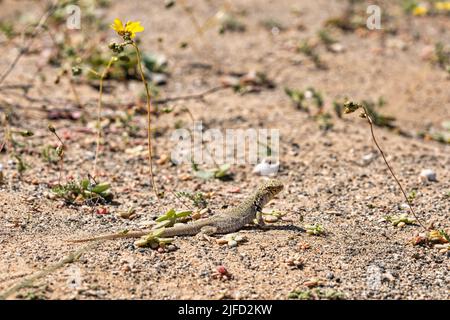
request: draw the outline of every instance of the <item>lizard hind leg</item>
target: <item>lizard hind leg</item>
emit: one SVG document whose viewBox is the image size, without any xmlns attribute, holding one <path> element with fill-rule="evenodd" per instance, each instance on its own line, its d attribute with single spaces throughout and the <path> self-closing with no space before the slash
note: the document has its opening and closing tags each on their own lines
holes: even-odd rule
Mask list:
<svg viewBox="0 0 450 320">
<path fill-rule="evenodd" d="M 203 226 L 200 231 L 197 235 L 198 238 L 204 240 L 211 242 L 214 240 L 211 236 L 217 232 L 217 228 L 212 226 Z"/>
</svg>

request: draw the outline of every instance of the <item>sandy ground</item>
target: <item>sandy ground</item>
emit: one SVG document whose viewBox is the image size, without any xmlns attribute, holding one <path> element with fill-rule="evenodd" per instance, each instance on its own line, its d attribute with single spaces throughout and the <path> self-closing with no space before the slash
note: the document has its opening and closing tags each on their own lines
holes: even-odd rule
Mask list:
<svg viewBox="0 0 450 320">
<path fill-rule="evenodd" d="M 134 247 L 133 240 L 116 240 L 97 244 L 82 255 L 78 261 L 64 266 L 14 294 L 9 298 L 75 299 L 286 299 L 291 291 L 306 289 L 304 282 L 320 277 L 323 289 L 332 289 L 349 299 L 450 299 L 450 254 L 425 246 L 414 246 L 408 241 L 422 230 L 417 224 L 398 228 L 383 220 L 385 216 L 402 214 L 404 200 L 379 155 L 364 165 L 362 157 L 375 151 L 366 122 L 355 115 L 332 119 L 334 127 L 325 133 L 311 117 L 294 107 L 284 92 L 284 87 L 303 89 L 313 87 L 323 93 L 326 110 L 332 113 L 333 99 L 347 97 L 355 100 L 384 98 L 387 102 L 381 112 L 397 118 L 396 124 L 410 137 L 378 127 L 374 131 L 406 190 L 417 190 L 414 206 L 420 218 L 438 228 L 450 228 L 450 146 L 417 138 L 417 132 L 450 119 L 449 76 L 445 71 L 422 59 L 423 51 L 438 41 L 450 43 L 450 20 L 448 16 L 406 17 L 399 6 L 379 2 L 390 14 L 389 25 L 396 25 L 397 34 L 383 34 L 379 31 L 345 32 L 337 31 L 333 34 L 346 50 L 339 53 L 328 52 L 321 44 L 316 49 L 328 67 L 325 71 L 315 68 L 310 59 L 294 49 L 298 42 L 315 36 L 326 19 L 343 11 L 346 1 L 312 1 L 229 1 L 247 26 L 245 33 L 218 34 L 216 27 L 198 38 L 190 19 L 178 5 L 167 11 L 159 1 L 115 1 L 102 18 L 111 21 L 116 17 L 141 21 L 147 30 L 140 35 L 142 50 L 163 53 L 169 61 L 170 76 L 167 85 L 160 88 L 163 98 L 201 92 L 219 84 L 224 74 L 254 70 L 265 72 L 277 87 L 241 96 L 229 88 L 209 95 L 203 101 L 189 100 L 168 104 L 176 111 L 155 117 L 155 160 L 172 151 L 170 137 L 176 124 L 188 128 L 192 123 L 184 107 L 207 128 L 271 128 L 280 130 L 280 170 L 277 177 L 285 183 L 285 189 L 265 210 L 278 210 L 288 213 L 266 231 L 249 226 L 239 232 L 249 240 L 233 249 L 195 238 L 176 238 L 177 251 L 161 253 L 151 249 Z M 231 181 L 182 179 L 192 173 L 190 165 L 157 164 L 155 170 L 156 180 L 167 196 L 157 202 L 151 191 L 145 153 L 131 154 L 124 151 L 146 143 L 145 114 L 137 114 L 132 121 L 139 129 L 137 134 L 124 138 L 123 128 L 110 125 L 105 128 L 106 138 L 99 161 L 101 180 L 111 182 L 116 201 L 106 206 L 108 214 L 98 214 L 96 207 L 68 205 L 52 198 L 48 185 L 58 181 L 57 167 L 46 164 L 40 155 L 42 146 L 56 142 L 46 129 L 48 121 L 46 109 L 74 108 L 68 83 L 52 84 L 58 69 L 45 65 L 37 75 L 34 69 L 42 63 L 45 49 L 53 44 L 44 34 L 35 41 L 36 52 L 25 55 L 4 84 L 34 83 L 29 94 L 34 100 L 0 92 L 0 97 L 15 107 L 14 127 L 34 130 L 35 135 L 27 140 L 24 158 L 31 166 L 20 178 L 5 152 L 0 154 L 4 177 L 0 190 L 0 292 L 22 279 L 56 262 L 82 246 L 64 242 L 69 239 L 129 229 L 140 229 L 170 208 L 184 209 L 172 191 L 190 191 L 215 192 L 208 202 L 211 213 L 237 203 L 251 193 L 264 178 L 252 173 L 253 165 L 232 165 L 233 177 Z M 63 176 L 82 177 L 91 171 L 96 136 L 82 121 L 57 120 L 52 122 L 68 144 Z M 105 108 L 105 116 L 114 118 L 143 91 L 138 81 L 123 83 L 110 81 L 104 103 L 117 103 L 119 107 Z M 97 90 L 80 83 L 79 89 L 88 127 L 94 126 Z M 204 21 L 220 9 L 219 4 L 203 1 L 191 6 L 198 20 Z M 2 47 L 1 71 L 13 60 L 18 39 Z M 2 18 L 24 11 L 26 4 L 7 5 L 13 1 L 1 1 Z M 260 23 L 270 18 L 281 22 L 285 28 L 275 36 Z M 420 183 L 417 176 L 428 167 L 436 172 L 438 182 Z M 304 226 L 321 223 L 327 232 L 322 236 L 308 236 Z M 216 267 L 223 265 L 233 277 L 227 280 L 215 278 Z M 131 220 L 120 218 L 118 213 L 132 206 L 136 208 L 136 217 Z M 303 268 L 292 267 L 285 261 L 301 256 Z M 189 48 L 181 50 L 178 43 L 194 37 Z"/>
</svg>

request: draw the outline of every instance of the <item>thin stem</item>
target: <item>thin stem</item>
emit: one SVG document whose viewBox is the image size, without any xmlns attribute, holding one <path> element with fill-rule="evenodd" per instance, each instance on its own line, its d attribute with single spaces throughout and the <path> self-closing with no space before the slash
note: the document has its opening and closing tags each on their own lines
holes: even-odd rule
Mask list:
<svg viewBox="0 0 450 320">
<path fill-rule="evenodd" d="M 93 175 L 96 176 L 97 174 L 97 163 L 100 149 L 101 127 L 101 122 L 100 124 L 101 116 L 102 105 L 103 85 L 103 81 L 109 70 L 112 64 L 116 59 L 116 57 L 111 57 L 106 67 L 103 71 L 100 77 L 99 92 L 99 97 L 97 109 L 97 128 L 96 149 L 94 163 L 93 171 Z"/>
<path fill-rule="evenodd" d="M 51 132 L 52 132 L 55 137 L 56 135 L 56 137 L 60 143 L 60 147 L 62 148 L 61 153 L 62 154 L 58 154 L 58 155 L 60 159 L 60 163 L 58 179 L 58 184 L 61 185 L 62 171 L 63 173 L 64 165 L 64 157 L 65 145 L 61 138 L 59 136 L 54 128 L 53 129 Z"/>
<path fill-rule="evenodd" d="M 225 85 L 221 85 L 219 86 L 213 87 L 202 92 L 188 95 L 178 96 L 154 100 L 155 103 L 160 104 L 181 100 L 191 100 L 202 99 L 206 96 L 215 92 L 229 88 L 231 86 Z"/>
<path fill-rule="evenodd" d="M 222 169 L 220 167 L 213 156 L 209 150 L 207 145 L 205 145 L 204 148 L 205 151 L 211 159 L 213 163 L 217 170 L 218 170 Z M 185 106 L 182 110 L 187 112 L 192 122 L 193 126 L 195 126 L 195 119 L 193 115 L 190 110 L 186 107 Z M 194 148 L 193 146 L 191 149 L 191 152 L 193 152 Z M 189 132 L 193 133 L 192 131 Z"/>
<path fill-rule="evenodd" d="M 86 70 L 96 76 L 100 78 L 101 76 L 101 74 L 100 74 L 96 71 L 90 68 L 87 68 Z"/>
<path fill-rule="evenodd" d="M 369 124 L 372 138 L 383 159 L 391 174 L 394 179 L 399 187 L 405 199 L 412 214 L 420 225 L 426 230 L 428 230 L 421 221 L 418 217 L 413 209 L 412 204 L 408 197 L 407 196 L 405 191 L 400 182 L 394 173 L 392 168 L 389 164 L 387 160 L 383 151 L 379 145 L 375 137 L 373 128 L 373 124 L 372 120 L 369 115 L 365 106 L 363 106 L 364 112 Z"/>
<path fill-rule="evenodd" d="M 190 208 L 182 198 L 176 194 L 177 193 L 171 190 L 170 192 L 174 195 L 177 200 L 188 210 L 191 211 L 195 211 L 191 208 Z"/>
<path fill-rule="evenodd" d="M 154 179 L 152 159 L 152 153 L 151 130 L 151 97 L 147 81 L 144 74 L 142 67 L 141 58 L 141 54 L 139 48 L 133 41 L 132 44 L 136 51 L 138 62 L 137 60 L 138 67 L 141 77 L 143 83 L 146 91 L 147 116 L 147 131 L 148 157 L 150 172 L 150 176 L 153 189 L 155 195 L 158 200 L 159 197 L 158 190 Z"/>
<path fill-rule="evenodd" d="M 78 107 L 82 107 L 81 101 L 78 93 L 73 83 L 73 81 L 71 75 L 69 75 L 69 84 L 72 92 L 74 96 L 75 101 Z"/>
</svg>

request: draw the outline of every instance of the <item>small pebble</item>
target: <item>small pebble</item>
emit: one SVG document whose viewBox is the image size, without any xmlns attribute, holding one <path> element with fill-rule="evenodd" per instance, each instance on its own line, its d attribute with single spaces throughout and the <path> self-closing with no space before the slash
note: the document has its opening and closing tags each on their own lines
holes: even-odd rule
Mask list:
<svg viewBox="0 0 450 320">
<path fill-rule="evenodd" d="M 368 165 L 369 164 L 376 158 L 376 154 L 374 153 L 371 153 L 367 154 L 362 157 L 362 161 L 364 165 Z"/>
<path fill-rule="evenodd" d="M 175 245 L 171 244 L 169 246 L 168 244 L 167 250 L 168 252 L 172 252 L 177 250 L 177 247 Z"/>
<path fill-rule="evenodd" d="M 164 248 L 160 247 L 157 249 L 158 253 L 163 253 L 167 251 L 164 249 Z"/>
<path fill-rule="evenodd" d="M 273 162 L 272 160 L 268 159 L 263 159 L 262 162 L 256 165 L 253 170 L 253 173 L 262 175 L 263 176 L 271 176 L 276 175 L 278 171 L 280 166 L 280 162 Z"/>
<path fill-rule="evenodd" d="M 437 181 L 436 174 L 433 170 L 429 169 L 426 169 L 422 170 L 419 176 L 419 180 L 422 182 L 429 182 L 427 181 L 433 182 Z"/>
<path fill-rule="evenodd" d="M 104 207 L 102 208 L 98 208 L 96 211 L 97 214 L 104 215 L 109 213 L 108 209 Z"/>
<path fill-rule="evenodd" d="M 228 241 L 228 246 L 231 248 L 236 247 L 238 244 L 239 243 L 235 240 L 232 240 Z"/>
<path fill-rule="evenodd" d="M 300 250 L 304 251 L 310 248 L 311 247 L 309 243 L 305 242 L 300 242 L 298 246 Z"/>
<path fill-rule="evenodd" d="M 216 269 L 219 274 L 223 275 L 227 275 L 228 273 L 227 269 L 223 266 L 221 265 L 220 267 L 219 265 Z"/>
<path fill-rule="evenodd" d="M 335 53 L 340 53 L 344 51 L 345 51 L 345 49 L 343 45 L 339 43 L 333 43 L 335 44 L 331 44 L 329 47 L 330 50 Z"/>
<path fill-rule="evenodd" d="M 169 156 L 168 154 L 164 154 L 155 162 L 159 165 L 162 165 L 166 163 L 167 163 L 168 159 L 169 161 Z"/>
<path fill-rule="evenodd" d="M 278 221 L 279 219 L 278 217 L 271 215 L 266 215 L 264 216 L 263 217 L 265 222 L 269 223 L 273 223 Z"/>
<path fill-rule="evenodd" d="M 29 197 L 25 200 L 28 202 L 32 202 L 37 199 L 36 197 L 32 196 L 30 197 Z"/>
<path fill-rule="evenodd" d="M 196 211 L 192 213 L 191 217 L 193 220 L 197 220 L 201 218 L 202 216 L 200 212 L 198 211 Z"/>
<path fill-rule="evenodd" d="M 218 238 L 220 239 L 216 239 L 216 243 L 220 245 L 226 244 L 230 241 L 228 239 L 224 238 Z"/>
<path fill-rule="evenodd" d="M 151 77 L 152 83 L 154 83 L 156 85 L 163 85 L 167 83 L 167 75 L 159 73 L 153 73 Z"/>
<path fill-rule="evenodd" d="M 184 181 L 191 180 L 192 178 L 192 176 L 191 175 L 187 173 L 182 173 L 184 174 L 181 174 L 178 176 L 180 180 Z"/>
</svg>

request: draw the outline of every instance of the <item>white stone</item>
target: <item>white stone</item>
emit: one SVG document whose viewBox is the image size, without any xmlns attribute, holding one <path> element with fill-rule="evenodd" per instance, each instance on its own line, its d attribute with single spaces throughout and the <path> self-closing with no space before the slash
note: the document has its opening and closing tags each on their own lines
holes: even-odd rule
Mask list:
<svg viewBox="0 0 450 320">
<path fill-rule="evenodd" d="M 279 162 L 273 163 L 268 159 L 263 159 L 260 163 L 255 166 L 253 170 L 253 173 L 262 175 L 263 176 L 271 176 L 275 175 L 278 171 L 280 166 Z"/>
<path fill-rule="evenodd" d="M 343 45 L 339 43 L 333 43 L 335 44 L 331 44 L 329 48 L 332 52 L 337 53 L 343 52 L 345 49 Z"/>
<path fill-rule="evenodd" d="M 428 181 L 437 181 L 436 174 L 433 170 L 429 169 L 426 169 L 422 170 L 419 177 L 421 181 L 425 182 Z"/>
</svg>

